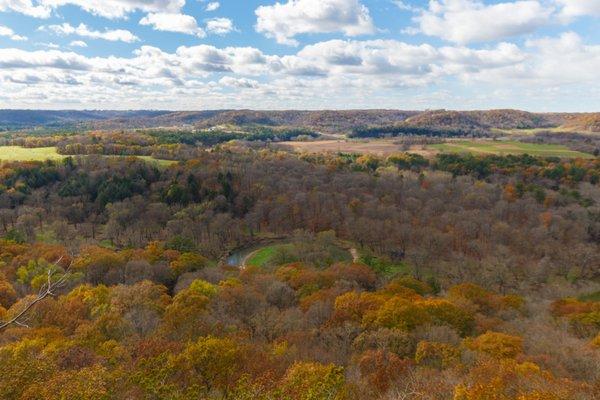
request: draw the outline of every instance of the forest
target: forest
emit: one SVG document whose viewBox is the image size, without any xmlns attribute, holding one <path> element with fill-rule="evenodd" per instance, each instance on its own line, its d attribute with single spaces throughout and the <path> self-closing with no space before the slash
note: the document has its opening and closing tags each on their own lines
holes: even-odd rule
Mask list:
<svg viewBox="0 0 600 400">
<path fill-rule="evenodd" d="M 582 400 L 600 398 L 600 158 L 570 159 L 516 155 L 439 154 L 432 157 L 400 152 L 386 157 L 369 154 L 294 153 L 276 148 L 263 141 L 315 135 L 311 129 L 274 127 L 268 130 L 245 130 L 242 138 L 167 130 L 57 135 L 3 135 L 3 143 L 28 147 L 56 146 L 65 159 L 41 162 L 1 162 L 0 169 L 0 399 L 280 399 Z M 167 166 L 145 161 L 136 154 L 177 161 Z M 236 254 L 255 254 L 254 262 L 234 261 Z"/>
</svg>

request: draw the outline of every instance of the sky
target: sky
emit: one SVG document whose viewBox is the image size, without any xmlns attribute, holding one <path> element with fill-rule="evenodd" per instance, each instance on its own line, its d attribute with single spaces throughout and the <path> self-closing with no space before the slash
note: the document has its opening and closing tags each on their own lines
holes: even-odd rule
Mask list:
<svg viewBox="0 0 600 400">
<path fill-rule="evenodd" d="M 0 108 L 55 109 L 153 109 L 186 110 L 223 109 L 345 109 L 386 108 L 420 110 L 429 109 L 478 109 L 513 108 L 534 111 L 600 111 L 600 0 L 258 0 L 0 0 Z"/>
</svg>

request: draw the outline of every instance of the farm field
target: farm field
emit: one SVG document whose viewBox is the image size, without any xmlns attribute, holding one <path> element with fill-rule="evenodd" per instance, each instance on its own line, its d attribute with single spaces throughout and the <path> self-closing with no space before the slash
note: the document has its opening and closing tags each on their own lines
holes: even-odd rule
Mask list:
<svg viewBox="0 0 600 400">
<path fill-rule="evenodd" d="M 318 141 L 298 142 L 292 141 L 279 143 L 278 145 L 282 145 L 300 152 L 317 153 L 325 152 L 326 153 L 361 153 L 372 154 L 380 156 L 388 156 L 395 153 L 402 152 L 402 147 L 396 140 L 384 139 L 373 139 L 371 140 L 326 140 Z M 411 149 L 410 152 L 414 153 L 418 153 L 422 155 L 428 155 L 432 151 L 423 150 L 420 145 L 418 149 Z"/>
<path fill-rule="evenodd" d="M 58 153 L 55 147 L 28 148 L 17 146 L 0 146 L 0 161 L 34 161 L 57 160 L 61 160 L 68 156 L 66 156 Z M 150 156 L 133 156 L 149 162 L 155 163 L 161 166 L 166 167 L 178 162 L 177 161 L 156 159 Z"/>
<path fill-rule="evenodd" d="M 528 143 L 513 141 L 469 140 L 449 141 L 445 143 L 424 146 L 418 145 L 412 146 L 409 152 L 419 154 L 425 157 L 432 157 L 438 153 L 463 153 L 503 155 L 512 154 L 517 155 L 526 153 L 534 156 L 570 158 L 594 158 L 591 154 L 584 153 L 568 149 L 566 146 L 559 145 Z M 299 152 L 318 153 L 363 153 L 381 156 L 388 156 L 392 154 L 405 151 L 397 141 L 389 139 L 374 139 L 370 140 L 330 140 L 303 142 L 284 142 L 280 144 Z"/>
<path fill-rule="evenodd" d="M 526 143 L 511 141 L 454 141 L 441 144 L 429 145 L 429 148 L 442 152 L 451 153 L 462 153 L 483 154 L 504 155 L 511 154 L 515 155 L 524 154 L 529 154 L 533 156 L 571 158 L 593 158 L 592 155 L 568 149 L 567 147 L 558 145 Z"/>
<path fill-rule="evenodd" d="M 59 160 L 65 158 L 65 155 L 58 154 L 55 147 L 31 148 L 27 148 L 16 146 L 2 146 L 0 149 L 0 161 L 44 161 L 49 159 L 52 160 Z"/>
<path fill-rule="evenodd" d="M 135 157 L 146 161 L 150 163 L 154 163 L 162 167 L 167 167 L 171 165 L 179 163 L 177 162 L 179 161 L 171 160 L 157 159 L 151 156 L 129 156 L 131 157 Z M 115 156 L 118 157 L 124 157 L 122 156 Z"/>
</svg>

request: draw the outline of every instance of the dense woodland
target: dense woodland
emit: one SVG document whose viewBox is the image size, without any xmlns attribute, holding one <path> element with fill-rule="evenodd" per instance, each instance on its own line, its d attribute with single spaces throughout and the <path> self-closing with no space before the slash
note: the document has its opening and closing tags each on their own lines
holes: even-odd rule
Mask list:
<svg viewBox="0 0 600 400">
<path fill-rule="evenodd" d="M 324 110 L 306 111 L 296 110 L 274 111 L 238 110 L 173 111 L 108 111 L 90 110 L 84 111 L 66 110 L 62 111 L 20 110 L 0 110 L 0 131 L 21 129 L 37 132 L 44 129 L 53 130 L 111 130 L 141 128 L 178 127 L 185 126 L 201 129 L 224 125 L 284 127 L 290 126 L 330 133 L 350 133 L 354 128 L 362 126 L 369 127 L 394 125 L 402 123 L 415 127 L 490 133 L 491 129 L 527 129 L 564 127 L 567 131 L 590 132 L 600 132 L 600 113 L 534 113 L 509 109 L 474 111 L 429 110 L 423 111 L 389 110 Z"/>
<path fill-rule="evenodd" d="M 63 154 L 73 154 L 63 161 L 2 163 L 0 172 L 0 320 L 11 321 L 33 303 L 24 316 L 0 328 L 0 399 L 360 399 L 551 400 L 592 399 L 600 397 L 600 159 L 566 160 L 525 156 L 480 156 L 440 155 L 431 159 L 403 153 L 385 157 L 343 154 L 298 155 L 258 144 L 228 143 L 203 150 L 200 137 L 186 143 L 174 132 L 164 134 L 148 131 L 134 134 L 10 137 L 33 147 L 56 144 Z M 274 239 L 292 242 L 297 250 L 276 255 L 275 262 L 260 268 L 226 265 L 231 251 Z M 103 157 L 128 154 L 178 160 L 174 165 L 164 166 L 132 157 Z M 358 253 L 354 260 L 330 256 L 334 247 L 350 248 Z M 311 135 L 309 131 L 278 131 L 278 135 Z"/>
</svg>

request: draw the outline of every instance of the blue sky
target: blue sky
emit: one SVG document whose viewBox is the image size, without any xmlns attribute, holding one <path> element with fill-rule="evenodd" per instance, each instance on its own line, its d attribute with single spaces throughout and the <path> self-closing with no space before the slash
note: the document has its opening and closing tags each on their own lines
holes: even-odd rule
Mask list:
<svg viewBox="0 0 600 400">
<path fill-rule="evenodd" d="M 0 0 L 0 108 L 132 109 L 137 108 L 198 110 L 215 108 L 298 109 L 396 108 L 407 109 L 447 108 L 460 109 L 517 108 L 535 111 L 600 111 L 600 0 L 445 0 L 429 1 L 403 0 L 61 0 Z"/>
</svg>

